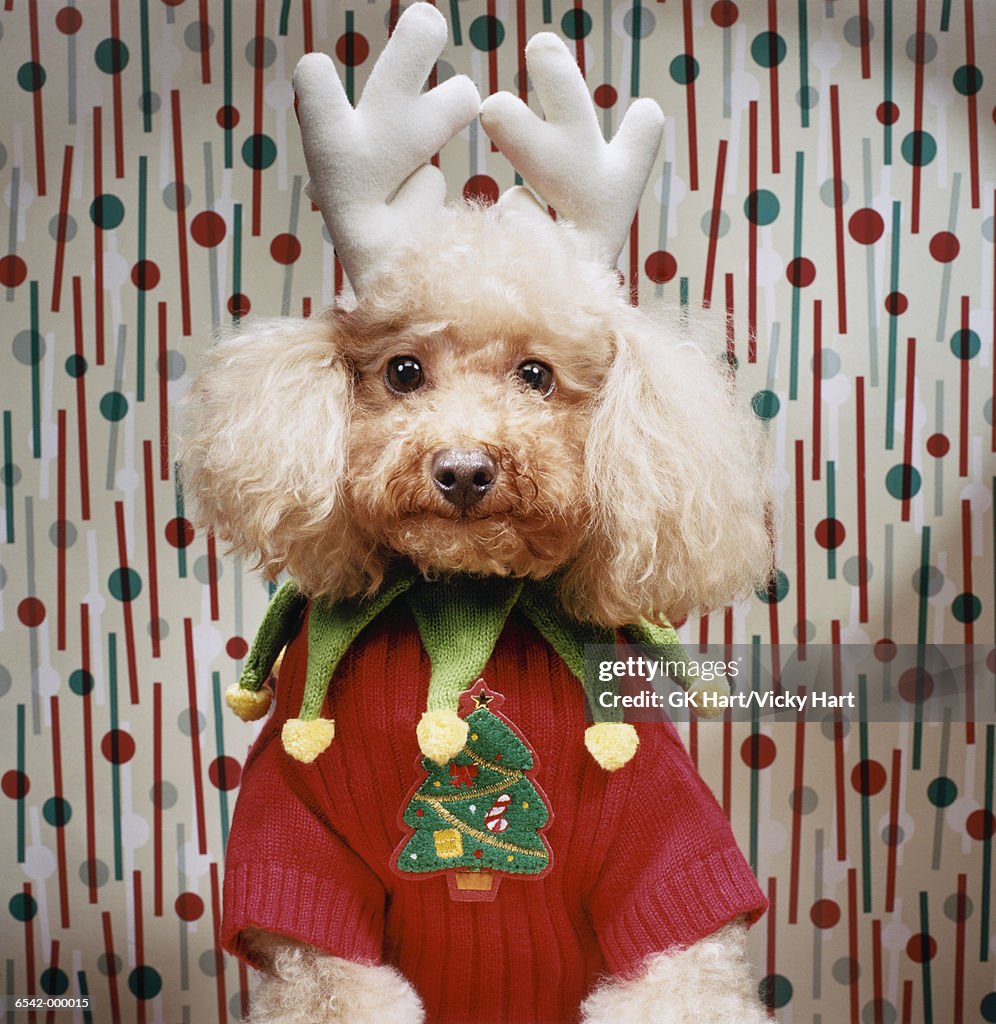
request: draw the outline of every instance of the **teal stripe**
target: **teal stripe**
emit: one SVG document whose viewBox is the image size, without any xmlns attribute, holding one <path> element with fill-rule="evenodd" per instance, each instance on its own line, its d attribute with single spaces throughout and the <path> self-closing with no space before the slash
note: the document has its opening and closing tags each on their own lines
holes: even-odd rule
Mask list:
<svg viewBox="0 0 996 1024">
<path fill-rule="evenodd" d="M 800 89 L 804 97 L 809 86 L 808 35 L 808 21 L 807 0 L 798 0 L 799 42 L 800 70 Z M 804 102 L 800 107 L 801 127 L 808 128 L 810 121 L 809 108 Z"/>
<path fill-rule="evenodd" d="M 40 405 L 41 401 L 40 388 L 41 337 L 39 331 L 38 292 L 38 282 L 33 280 L 30 283 L 31 358 L 32 427 L 32 453 L 34 458 L 39 459 L 42 453 L 42 441 L 40 419 L 41 414 Z"/>
<path fill-rule="evenodd" d="M 347 97 L 351 105 L 355 107 L 354 91 L 355 89 L 355 75 L 354 68 L 351 63 L 347 63 L 345 70 L 345 89 Z M 354 31 L 354 12 L 348 9 L 345 13 L 345 32 L 348 35 Z"/>
<path fill-rule="evenodd" d="M 17 771 L 23 778 L 25 773 L 25 740 L 26 708 L 24 704 L 17 704 Z M 20 797 L 17 801 L 17 863 L 21 864 L 25 862 L 26 829 L 25 824 L 26 803 L 24 797 Z"/>
<path fill-rule="evenodd" d="M 801 292 L 799 288 L 793 285 L 792 294 L 790 348 L 790 365 L 789 400 L 795 400 L 798 396 L 799 352 L 799 339 Z M 793 259 L 801 258 L 802 240 L 802 209 L 804 154 L 801 150 L 796 153 L 795 170 L 793 229 Z"/>
<path fill-rule="evenodd" d="M 112 786 L 112 803 L 115 880 L 123 881 L 123 855 L 121 825 L 121 797 L 120 766 L 112 762 L 111 766 Z M 112 731 L 118 729 L 117 638 L 115 632 L 108 635 L 108 661 L 110 725 Z"/>
<path fill-rule="evenodd" d="M 137 287 L 137 371 L 136 400 L 141 403 L 145 401 L 146 348 L 146 289 Z M 142 155 L 139 159 L 138 192 L 138 259 L 140 264 L 146 259 L 147 245 L 147 155 Z"/>
<path fill-rule="evenodd" d="M 919 698 L 920 680 L 925 672 L 925 654 L 927 639 L 927 586 L 929 566 L 931 528 L 925 525 L 922 530 L 921 557 L 919 580 L 917 642 L 917 699 L 914 704 L 914 723 L 913 770 L 919 770 L 921 765 L 923 722 L 922 717 L 923 711 L 922 702 Z"/>
<path fill-rule="evenodd" d="M 921 968 L 922 975 L 924 1024 L 932 1024 L 933 1020 L 932 1001 L 932 990 L 930 968 L 930 958 L 923 949 Z M 925 943 L 929 941 L 928 893 L 922 890 L 919 894 L 920 933 L 924 938 Z"/>
<path fill-rule="evenodd" d="M 552 7 L 551 0 L 543 0 L 543 24 L 548 25 L 552 23 Z"/>
<path fill-rule="evenodd" d="M 640 58 L 642 13 L 641 0 L 633 0 L 632 11 L 632 52 L 631 75 L 631 98 L 637 98 L 640 94 Z"/>
<path fill-rule="evenodd" d="M 992 899 L 991 890 L 992 873 L 993 841 L 992 835 L 986 832 L 983 844 L 982 886 L 980 932 L 980 962 L 987 962 L 989 957 L 990 927 L 990 919 Z M 994 748 L 996 748 L 996 726 L 989 724 L 986 728 L 985 808 L 987 820 L 991 820 L 993 809 L 994 767 Z"/>
<path fill-rule="evenodd" d="M 241 203 L 235 203 L 233 214 L 233 252 L 232 256 L 233 266 L 233 282 L 232 295 L 241 295 L 242 227 L 242 207 Z M 237 312 L 233 312 L 232 317 L 233 326 L 239 326 L 240 318 Z"/>
<path fill-rule="evenodd" d="M 462 46 L 462 32 L 460 14 L 459 0 L 450 0 L 450 22 L 454 45 L 457 46 Z"/>
<path fill-rule="evenodd" d="M 884 102 L 891 103 L 893 94 L 893 7 L 892 0 L 885 0 L 884 7 L 883 58 L 883 94 Z M 888 123 L 883 126 L 883 163 L 888 166 L 892 164 L 892 126 Z"/>
<path fill-rule="evenodd" d="M 4 467 L 3 476 L 5 500 L 6 538 L 7 543 L 14 543 L 14 476 L 12 468 L 12 426 L 11 413 L 8 409 L 3 411 L 3 427 Z M 994 480 L 994 492 L 996 492 L 996 480 Z"/>
<path fill-rule="evenodd" d="M 174 465 L 174 470 L 173 474 L 176 517 L 181 520 L 185 517 L 185 504 L 180 473 L 178 465 Z M 178 568 L 178 578 L 186 578 L 187 572 L 187 558 L 185 545 L 181 544 L 177 546 Z"/>
<path fill-rule="evenodd" d="M 949 31 L 951 11 L 951 0 L 943 0 L 940 29 L 943 33 Z"/>
<path fill-rule="evenodd" d="M 894 448 L 894 424 L 896 399 L 897 345 L 898 317 L 889 313 L 888 357 L 886 409 L 886 432 L 885 443 L 887 451 Z M 894 201 L 892 212 L 891 243 L 890 294 L 898 290 L 899 277 L 900 201 Z"/>
<path fill-rule="evenodd" d="M 232 20 L 232 0 L 224 0 L 223 15 L 223 94 L 225 107 L 231 109 L 233 101 Z M 229 126 L 224 129 L 225 169 L 231 169 L 233 165 L 233 128 Z"/>
<path fill-rule="evenodd" d="M 861 813 L 862 861 L 862 872 L 863 912 L 870 913 L 872 909 L 872 885 L 870 805 L 870 798 L 865 784 L 867 772 L 862 770 Z M 865 674 L 858 675 L 859 698 L 859 735 L 860 757 L 862 765 L 867 765 L 869 756 L 867 708 L 867 682 Z"/>
<path fill-rule="evenodd" d="M 287 36 L 290 11 L 291 4 L 291 0 L 283 0 L 280 14 L 278 31 L 280 36 Z"/>
<path fill-rule="evenodd" d="M 142 91 L 141 104 L 143 112 L 143 130 L 146 134 L 152 131 L 152 114 L 150 101 L 151 89 L 150 50 L 148 0 L 140 0 L 141 67 Z"/>
<path fill-rule="evenodd" d="M 750 814 L 749 859 L 751 870 L 756 876 L 758 872 L 758 837 L 759 815 L 759 770 L 756 765 L 756 758 L 752 756 L 750 774 Z M 757 692 L 760 673 L 760 637 L 755 634 L 752 638 L 751 674 L 751 689 Z M 760 710 L 755 701 L 751 709 L 751 750 L 755 751 L 760 731 L 759 726 Z"/>
<path fill-rule="evenodd" d="M 85 972 L 81 970 L 77 972 L 77 979 L 80 997 L 88 997 L 89 993 L 88 984 Z M 82 1012 L 84 1024 L 92 1024 L 93 1018 L 90 1008 L 84 1008 Z"/>
<path fill-rule="evenodd" d="M 679 278 L 679 302 L 683 318 L 688 316 L 689 294 L 689 283 L 687 277 L 683 276 Z"/>
<path fill-rule="evenodd" d="M 835 504 L 835 463 L 832 459 L 826 462 L 827 482 L 827 517 L 832 520 L 836 519 Z M 836 547 L 832 544 L 827 550 L 827 569 L 828 579 L 836 579 L 837 559 Z"/>
<path fill-rule="evenodd" d="M 220 672 L 214 671 L 212 675 L 212 681 L 215 727 L 215 737 L 217 756 L 220 763 L 225 754 L 224 741 L 222 700 Z M 222 840 L 222 850 L 226 849 L 229 832 L 229 815 L 227 790 L 223 787 L 219 787 L 219 804 Z"/>
</svg>

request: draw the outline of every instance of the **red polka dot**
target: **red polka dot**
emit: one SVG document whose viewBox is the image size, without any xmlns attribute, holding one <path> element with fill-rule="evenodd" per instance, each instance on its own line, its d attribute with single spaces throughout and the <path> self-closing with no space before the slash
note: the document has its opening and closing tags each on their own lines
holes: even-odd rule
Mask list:
<svg viewBox="0 0 996 1024">
<path fill-rule="evenodd" d="M 161 0 L 167 6 L 173 7 L 177 7 L 181 5 L 185 0 Z"/>
<path fill-rule="evenodd" d="M 920 701 L 925 701 L 931 696 L 933 689 L 932 677 L 924 669 L 910 668 L 901 675 L 897 685 L 900 696 L 909 703 L 914 704 Z"/>
<path fill-rule="evenodd" d="M 224 219 L 217 213 L 213 211 L 203 211 L 194 216 L 191 222 L 191 234 L 195 242 L 204 247 L 212 247 L 217 245 L 224 239 L 226 232 L 226 225 Z"/>
<path fill-rule="evenodd" d="M 130 734 L 120 729 L 114 729 L 105 734 L 101 741 L 101 751 L 106 760 L 117 765 L 126 763 L 134 757 L 136 750 L 136 743 Z"/>
<path fill-rule="evenodd" d="M 478 849 L 474 851 L 474 857 L 478 859 L 484 858 L 483 857 L 483 851 L 479 849 Z"/>
<path fill-rule="evenodd" d="M 213 760 L 209 767 L 208 773 L 211 783 L 220 790 L 230 791 L 238 787 L 241 779 L 241 767 L 238 761 L 228 755 Z"/>
<path fill-rule="evenodd" d="M 9 255 L 0 258 L 0 285 L 7 287 L 17 287 L 24 281 L 27 275 L 27 267 L 25 261 L 16 255 Z"/>
<path fill-rule="evenodd" d="M 415 815 L 418 817 L 423 817 L 424 815 L 424 810 L 420 808 L 415 810 Z"/>
<path fill-rule="evenodd" d="M 884 305 L 888 314 L 895 316 L 902 315 L 908 309 L 908 299 L 902 292 L 892 292 L 884 299 Z"/>
<path fill-rule="evenodd" d="M 807 287 L 815 281 L 816 271 L 813 262 L 804 256 L 791 260 L 786 269 L 786 276 L 790 284 L 796 287 Z"/>
<path fill-rule="evenodd" d="M 236 636 L 229 639 L 226 645 L 226 652 L 228 656 L 236 660 L 244 658 L 248 652 L 249 647 L 247 642 L 243 637 Z"/>
<path fill-rule="evenodd" d="M 875 642 L 874 649 L 875 658 L 881 662 L 890 662 L 896 657 L 897 651 L 897 645 L 891 639 L 883 638 Z"/>
<path fill-rule="evenodd" d="M 602 109 L 608 109 L 616 104 L 618 97 L 617 90 L 612 85 L 603 83 L 594 90 L 593 97 L 595 104 Z"/>
<path fill-rule="evenodd" d="M 823 929 L 832 928 L 839 922 L 842 913 L 837 903 L 830 899 L 820 899 L 814 903 L 810 911 L 810 919 L 816 927 Z"/>
<path fill-rule="evenodd" d="M 907 943 L 906 951 L 911 960 L 917 963 L 921 963 L 933 959 L 937 951 L 937 943 L 932 937 L 923 933 L 912 935 Z"/>
<path fill-rule="evenodd" d="M 837 548 L 843 543 L 845 536 L 845 529 L 838 519 L 830 518 L 825 518 L 816 525 L 815 532 L 815 537 L 818 544 L 828 550 Z"/>
<path fill-rule="evenodd" d="M 736 22 L 739 14 L 737 4 L 729 0 L 718 0 L 712 6 L 710 13 L 712 21 L 718 26 L 724 28 L 731 26 Z"/>
<path fill-rule="evenodd" d="M 960 250 L 960 244 L 956 236 L 952 232 L 943 231 L 935 234 L 930 240 L 929 249 L 931 256 L 940 263 L 949 263 L 956 258 Z"/>
<path fill-rule="evenodd" d="M 872 244 L 880 239 L 884 232 L 884 220 L 878 212 L 871 208 L 863 208 L 856 211 L 849 219 L 848 228 L 852 237 L 861 244 Z"/>
<path fill-rule="evenodd" d="M 216 119 L 219 126 L 225 129 L 231 129 L 237 126 L 240 120 L 239 111 L 234 106 L 226 105 L 219 108 L 216 115 Z"/>
<path fill-rule="evenodd" d="M 473 200 L 489 206 L 496 202 L 499 196 L 499 188 L 496 181 L 489 175 L 479 174 L 471 177 L 467 180 L 463 188 L 463 197 L 467 200 Z"/>
<path fill-rule="evenodd" d="M 35 627 L 41 624 L 44 620 L 46 616 L 46 610 L 42 601 L 34 597 L 29 597 L 22 600 L 18 606 L 17 612 L 18 617 L 22 624 L 28 627 Z"/>
<path fill-rule="evenodd" d="M 197 920 L 204 914 L 204 903 L 200 896 L 191 892 L 184 892 L 177 897 L 174 905 L 176 912 L 180 919 L 189 922 Z"/>
<path fill-rule="evenodd" d="M 164 531 L 167 542 L 175 548 L 186 547 L 193 541 L 195 534 L 192 524 L 185 518 L 177 517 L 172 519 L 167 523 Z"/>
<path fill-rule="evenodd" d="M 250 312 L 251 306 L 249 298 L 244 293 L 238 293 L 231 296 L 228 301 L 227 306 L 229 313 L 234 316 L 245 316 Z"/>
<path fill-rule="evenodd" d="M 12 769 L 6 772 L 0 781 L 0 787 L 5 795 L 11 799 L 19 799 L 26 795 L 30 789 L 30 782 L 27 775 L 23 773 Z"/>
<path fill-rule="evenodd" d="M 900 114 L 899 107 L 894 103 L 889 101 L 879 104 L 876 110 L 876 116 L 879 122 L 884 125 L 890 125 L 894 124 L 898 121 Z"/>
<path fill-rule="evenodd" d="M 667 282 L 673 279 L 677 271 L 677 262 L 673 255 L 665 251 L 655 251 L 648 256 L 645 263 L 645 271 L 649 279 L 658 284 Z"/>
<path fill-rule="evenodd" d="M 56 16 L 56 25 L 59 30 L 67 35 L 75 34 L 80 28 L 82 24 L 82 15 L 77 9 L 69 7 L 65 7 L 58 12 Z"/>
<path fill-rule="evenodd" d="M 369 55 L 369 44 L 365 36 L 357 32 L 343 33 L 337 41 L 335 47 L 336 57 L 345 65 L 354 67 L 364 62 Z"/>
<path fill-rule="evenodd" d="M 764 769 L 771 765 L 776 755 L 776 747 L 774 741 L 768 736 L 761 734 L 756 734 L 746 738 L 741 747 L 741 757 L 745 764 L 756 769 Z"/>
<path fill-rule="evenodd" d="M 496 754 L 495 756 L 495 760 L 497 761 L 501 761 L 503 759 L 503 755 L 501 754 Z"/>
<path fill-rule="evenodd" d="M 142 260 L 135 264 L 131 273 L 131 278 L 134 285 L 141 290 L 149 290 L 157 286 L 160 280 L 160 272 L 156 263 L 150 260 Z"/>
<path fill-rule="evenodd" d="M 885 769 L 879 762 L 869 759 L 855 765 L 851 775 L 851 784 L 855 791 L 864 795 L 874 795 L 880 792 L 886 785 L 887 777 Z"/>
<path fill-rule="evenodd" d="M 278 263 L 285 265 L 293 264 L 301 255 L 301 245 L 297 237 L 289 233 L 283 233 L 276 236 L 271 243 L 270 249 L 271 257 Z"/>
<path fill-rule="evenodd" d="M 932 457 L 939 458 L 945 456 L 950 449 L 950 441 L 943 433 L 934 433 L 926 440 L 926 450 Z"/>
<path fill-rule="evenodd" d="M 981 841 L 992 838 L 996 833 L 996 815 L 983 809 L 979 809 L 969 815 L 966 821 L 966 830 L 972 838 Z"/>
</svg>

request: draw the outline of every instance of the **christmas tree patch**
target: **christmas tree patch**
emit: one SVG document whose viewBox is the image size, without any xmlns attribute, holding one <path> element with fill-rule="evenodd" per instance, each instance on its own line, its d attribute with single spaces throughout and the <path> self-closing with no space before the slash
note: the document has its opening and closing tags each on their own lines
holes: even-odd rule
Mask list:
<svg viewBox="0 0 996 1024">
<path fill-rule="evenodd" d="M 444 766 L 423 757 L 421 766 L 428 776 L 413 790 L 402 813 L 402 821 L 412 832 L 395 853 L 395 868 L 404 874 L 431 875 L 445 873 L 453 900 L 494 900 L 503 874 L 536 878 L 546 873 L 551 865 L 551 850 L 543 834 L 552 817 L 542 790 L 528 775 L 536 770 L 536 757 L 517 729 L 498 710 L 505 699 L 480 679 L 460 697 L 460 711 L 470 727 L 465 748 Z"/>
</svg>

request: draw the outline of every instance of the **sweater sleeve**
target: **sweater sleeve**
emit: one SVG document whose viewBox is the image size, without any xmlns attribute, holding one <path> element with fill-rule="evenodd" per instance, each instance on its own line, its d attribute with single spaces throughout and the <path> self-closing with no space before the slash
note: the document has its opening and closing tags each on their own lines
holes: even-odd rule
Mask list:
<svg viewBox="0 0 996 1024">
<path fill-rule="evenodd" d="M 352 961 L 379 964 L 382 955 L 385 890 L 375 875 L 299 794 L 307 791 L 298 776 L 313 769 L 295 764 L 281 749 L 276 732 L 261 749 L 257 748 L 246 767 L 226 852 L 222 939 L 225 949 L 252 962 L 252 953 L 239 939 L 246 929 L 258 929 L 282 935 Z"/>
<path fill-rule="evenodd" d="M 619 817 L 598 876 L 590 892 L 589 910 L 608 969 L 621 977 L 635 973 L 649 954 L 688 947 L 741 915 L 752 923 L 764 913 L 767 903 L 734 838 L 727 821 L 711 792 L 694 768 L 671 723 L 652 723 L 639 727 L 641 744 L 633 761 L 613 778 L 624 813 Z"/>
</svg>

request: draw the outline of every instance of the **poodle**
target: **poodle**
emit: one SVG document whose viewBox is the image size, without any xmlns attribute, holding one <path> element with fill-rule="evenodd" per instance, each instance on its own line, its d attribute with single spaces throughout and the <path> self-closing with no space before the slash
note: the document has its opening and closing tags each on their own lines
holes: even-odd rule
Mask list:
<svg viewBox="0 0 996 1024">
<path fill-rule="evenodd" d="M 509 874 L 491 901 L 457 901 L 437 877 L 399 873 L 405 794 L 434 764 L 410 735 L 439 664 L 417 604 L 392 599 L 400 577 L 411 590 L 482 593 L 493 583 L 547 595 L 559 628 L 614 632 L 636 622 L 664 624 L 723 604 L 765 582 L 770 560 L 760 431 L 722 353 L 723 325 L 631 303 L 613 265 L 633 211 L 610 240 L 570 193 L 570 182 L 539 191 L 561 214 L 557 222 L 522 189 L 495 205 L 425 203 L 430 155 L 479 110 L 465 80 L 418 93 L 445 39 L 445 21 L 430 5 L 416 4 L 404 14 L 354 113 L 343 101 L 330 62 L 309 54 L 294 79 L 313 195 L 328 222 L 357 297 L 309 318 L 248 322 L 215 343 L 187 399 L 182 456 L 185 488 L 196 500 L 199 520 L 271 578 L 291 577 L 295 603 L 273 649 L 289 644 L 275 689 L 277 705 L 247 762 L 226 865 L 224 942 L 264 973 L 249 1014 L 251 1024 L 358 1024 L 555 1021 L 760 1024 L 763 1019 L 746 954 L 746 930 L 765 903 L 711 797 L 666 722 L 641 726 L 615 772 L 578 753 L 570 729 L 585 727 L 585 696 L 541 619 L 509 597 L 480 671 L 511 707 L 551 814 L 540 828 L 553 859 L 533 876 Z M 443 88 L 447 121 L 396 174 L 374 213 L 355 194 L 371 177 L 330 146 L 320 107 L 349 119 L 406 76 L 410 102 L 426 104 Z M 535 188 L 549 157 L 540 131 L 575 119 L 580 75 L 559 39 L 543 34 L 527 50 L 547 122 L 499 96 L 484 104 L 483 126 Z M 316 610 L 374 606 L 350 635 L 310 717 L 334 705 L 336 724 L 305 757 L 279 749 L 298 701 L 308 701 Z M 659 138 L 658 116 L 645 110 L 616 136 L 645 154 L 624 204 L 637 201 Z M 404 230 L 382 232 L 377 220 L 385 206 L 408 207 Z M 456 746 L 433 758 L 454 773 L 454 749 L 466 750 L 468 726 L 463 718 Z M 457 782 L 471 787 L 478 762 L 465 762 Z M 394 94 L 399 124 L 417 123 Z M 415 69 L 389 65 L 406 48 Z M 614 167 L 599 187 L 604 190 L 627 173 Z"/>
</svg>

